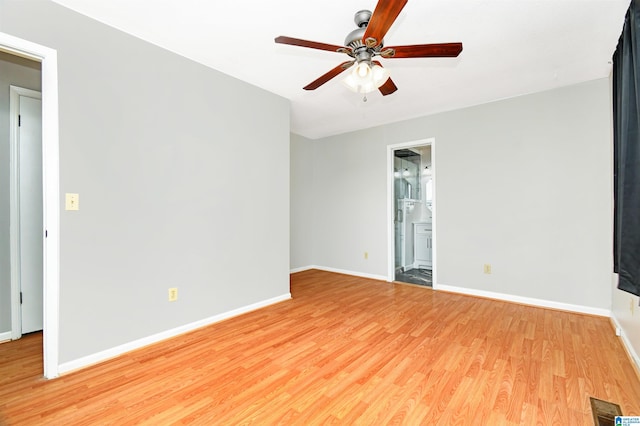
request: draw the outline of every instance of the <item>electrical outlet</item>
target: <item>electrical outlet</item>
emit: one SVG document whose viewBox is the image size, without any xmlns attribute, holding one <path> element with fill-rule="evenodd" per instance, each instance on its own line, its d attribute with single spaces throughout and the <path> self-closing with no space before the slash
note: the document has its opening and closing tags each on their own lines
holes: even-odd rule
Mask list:
<svg viewBox="0 0 640 426">
<path fill-rule="evenodd" d="M 367 260 L 369 256 L 368 252 L 365 251 L 364 254 L 364 259 Z"/>
<path fill-rule="evenodd" d="M 177 300 L 178 298 L 178 289 L 176 288 L 169 288 L 168 293 L 168 298 L 169 302 L 172 302 Z"/>
<path fill-rule="evenodd" d="M 65 196 L 65 210 L 71 211 L 75 211 L 79 210 L 79 194 L 75 193 L 66 193 Z"/>
<path fill-rule="evenodd" d="M 491 274 L 491 264 L 484 264 L 483 269 L 484 274 Z"/>
</svg>

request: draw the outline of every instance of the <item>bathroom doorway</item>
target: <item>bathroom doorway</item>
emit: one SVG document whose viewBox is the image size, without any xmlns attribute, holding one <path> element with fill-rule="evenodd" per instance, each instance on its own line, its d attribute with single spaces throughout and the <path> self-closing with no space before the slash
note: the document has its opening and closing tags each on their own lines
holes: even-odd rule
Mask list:
<svg viewBox="0 0 640 426">
<path fill-rule="evenodd" d="M 393 260 L 392 281 L 396 281 L 429 287 L 433 287 L 433 247 L 434 200 L 433 193 L 433 146 L 431 142 L 422 141 L 413 145 L 394 147 L 390 150 L 391 158 L 390 165 L 392 169 L 391 200 L 393 228 L 393 238 L 392 242 Z"/>
</svg>

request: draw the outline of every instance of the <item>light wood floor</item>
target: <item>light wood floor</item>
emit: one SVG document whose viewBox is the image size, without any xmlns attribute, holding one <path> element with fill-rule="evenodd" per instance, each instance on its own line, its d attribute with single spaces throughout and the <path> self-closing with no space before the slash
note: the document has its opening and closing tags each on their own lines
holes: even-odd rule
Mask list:
<svg viewBox="0 0 640 426">
<path fill-rule="evenodd" d="M 308 271 L 292 275 L 291 284 L 293 299 L 201 329 L 54 380 L 41 380 L 41 335 L 35 335 L 0 346 L 0 424 L 14 425 L 171 424 L 313 424 L 502 425 L 593 425 L 588 396 L 618 403 L 625 415 L 640 415 L 640 381 L 607 318 L 574 314 L 452 294 L 317 271 Z"/>
</svg>

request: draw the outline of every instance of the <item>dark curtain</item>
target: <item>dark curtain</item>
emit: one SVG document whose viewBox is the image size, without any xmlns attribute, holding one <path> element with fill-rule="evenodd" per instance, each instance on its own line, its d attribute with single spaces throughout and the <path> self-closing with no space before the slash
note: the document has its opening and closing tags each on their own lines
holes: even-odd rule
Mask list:
<svg viewBox="0 0 640 426">
<path fill-rule="evenodd" d="M 640 0 L 632 0 L 626 16 L 622 34 L 613 57 L 613 92 L 614 136 L 614 271 L 619 274 L 618 288 L 640 296 L 640 136 L 639 131 L 640 117 L 639 113 L 640 99 L 640 9 Z"/>
</svg>

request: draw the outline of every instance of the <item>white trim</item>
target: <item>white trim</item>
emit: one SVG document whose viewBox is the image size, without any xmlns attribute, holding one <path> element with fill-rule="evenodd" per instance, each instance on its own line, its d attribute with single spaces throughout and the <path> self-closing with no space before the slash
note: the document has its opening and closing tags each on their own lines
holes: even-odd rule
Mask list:
<svg viewBox="0 0 640 426">
<path fill-rule="evenodd" d="M 18 185 L 18 169 L 16 165 L 18 161 L 17 144 L 17 124 L 14 113 L 19 99 L 16 98 L 11 88 L 9 104 L 10 117 L 9 175 L 9 188 L 10 210 L 9 215 L 10 229 L 10 295 L 11 317 L 11 339 L 15 340 L 21 338 L 21 313 L 19 309 L 14 308 L 20 305 L 19 297 L 20 285 L 20 268 L 18 254 L 20 253 L 19 240 L 17 235 L 19 228 L 17 221 L 19 217 L 19 205 L 18 194 L 15 189 Z"/>
<path fill-rule="evenodd" d="M 386 280 L 389 282 L 393 282 L 395 275 L 395 255 L 394 248 L 395 242 L 394 219 L 394 209 L 395 209 L 393 197 L 394 179 L 393 168 L 394 170 L 393 148 L 389 146 L 387 148 L 387 275 Z"/>
<path fill-rule="evenodd" d="M 121 345 L 68 362 L 60 364 L 59 369 L 60 374 L 80 369 L 121 355 L 126 353 L 197 329 L 252 311 L 287 300 L 291 299 L 291 293 L 285 293 L 285 294 L 268 299 L 207 318 L 190 323 L 152 335 Z"/>
<path fill-rule="evenodd" d="M 347 270 L 336 268 L 314 265 L 307 268 L 310 269 L 315 269 L 330 272 L 348 275 L 364 278 L 384 281 L 388 281 L 386 276 L 382 275 L 372 274 L 354 271 Z"/>
<path fill-rule="evenodd" d="M 43 214 L 44 228 L 48 233 L 43 249 L 43 261 L 44 265 L 43 278 L 43 349 L 44 377 L 49 378 L 58 377 L 59 311 L 59 229 L 59 146 L 57 52 L 53 49 L 0 32 L 0 50 L 12 54 L 36 60 L 41 62 L 42 96 L 43 191 L 44 195 L 43 206 Z"/>
<path fill-rule="evenodd" d="M 570 304 L 566 303 L 526 297 L 486 291 L 446 285 L 438 285 L 435 289 L 436 283 L 434 280 L 434 290 L 443 291 L 466 295 L 476 297 L 480 297 L 533 306 L 542 308 L 546 308 L 613 318 L 610 310 L 606 309 Z M 388 281 L 387 277 L 379 275 L 370 274 L 334 268 L 314 265 L 309 266 L 292 270 L 292 273 L 313 269 L 349 275 L 352 276 L 379 280 Z"/>
<path fill-rule="evenodd" d="M 434 289 L 440 291 L 445 291 L 472 296 L 488 298 L 538 307 L 555 309 L 572 312 L 601 316 L 607 317 L 611 317 L 611 311 L 607 309 L 577 305 L 554 301 L 526 297 L 486 291 L 446 285 L 437 285 L 437 289 L 434 281 Z"/>
<path fill-rule="evenodd" d="M 0 343 L 3 343 L 7 341 L 11 341 L 12 339 L 12 332 L 10 331 L 8 332 L 4 332 L 0 333 Z"/>
<path fill-rule="evenodd" d="M 316 268 L 312 265 L 307 266 L 290 269 L 290 274 L 292 274 L 309 270 Z"/>
<path fill-rule="evenodd" d="M 10 123 L 10 163 L 9 167 L 10 219 L 10 269 L 11 307 L 11 339 L 16 340 L 22 336 L 22 326 L 20 292 L 21 294 L 21 270 L 20 243 L 21 239 L 20 226 L 20 195 L 19 163 L 20 159 L 18 134 L 19 121 L 17 118 L 20 113 L 19 109 L 21 96 L 39 99 L 43 98 L 40 92 L 16 86 L 10 85 L 9 107 Z"/>
<path fill-rule="evenodd" d="M 624 346 L 630 356 L 631 359 L 635 364 L 638 372 L 640 372 L 640 357 L 636 351 L 635 351 L 633 346 L 631 342 L 625 332 L 623 327 L 621 326 L 616 317 L 612 313 L 611 318 L 615 326 L 616 330 L 619 330 L 621 339 Z"/>
<path fill-rule="evenodd" d="M 435 161 L 435 155 L 434 151 L 435 145 L 435 138 L 431 137 L 425 139 L 395 144 L 387 145 L 387 275 L 384 279 L 388 282 L 393 282 L 395 277 L 395 259 L 394 246 L 395 242 L 394 217 L 395 204 L 393 199 L 394 177 L 393 171 L 394 163 L 393 154 L 395 150 L 430 145 L 432 150 L 431 154 L 433 187 L 432 218 L 433 224 L 432 233 L 433 251 L 432 249 L 433 278 L 435 283 L 436 273 L 436 264 L 435 260 L 436 244 L 435 232 L 436 226 L 435 218 L 436 204 L 436 200 Z"/>
<path fill-rule="evenodd" d="M 432 203 L 431 207 L 432 215 L 432 251 L 431 253 L 432 257 L 431 261 L 432 265 L 431 267 L 432 271 L 432 288 L 437 289 L 435 286 L 437 282 L 438 273 L 437 262 L 437 190 L 436 155 L 436 143 L 435 138 L 430 138 L 431 152 L 431 168 L 432 190 Z"/>
</svg>

